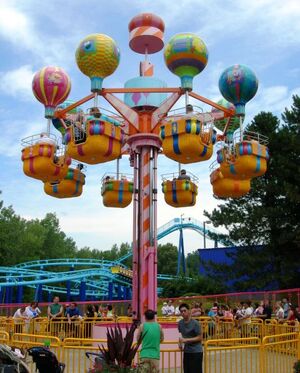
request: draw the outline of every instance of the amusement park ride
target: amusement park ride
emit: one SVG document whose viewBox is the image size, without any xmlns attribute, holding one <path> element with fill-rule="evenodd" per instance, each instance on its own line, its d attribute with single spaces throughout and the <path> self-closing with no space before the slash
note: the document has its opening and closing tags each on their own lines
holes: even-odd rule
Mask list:
<svg viewBox="0 0 300 373">
<path fill-rule="evenodd" d="M 164 47 L 163 36 L 165 27 L 162 19 L 155 14 L 143 13 L 133 18 L 129 23 L 130 47 L 133 51 L 144 55 L 144 61 L 140 63 L 140 76 L 127 81 L 124 88 L 102 88 L 103 79 L 114 72 L 119 64 L 120 52 L 114 40 L 103 34 L 91 34 L 81 41 L 76 51 L 76 61 L 80 71 L 91 79 L 91 94 L 75 103 L 66 102 L 71 86 L 69 76 L 60 67 L 45 67 L 35 74 L 32 87 L 36 98 L 45 105 L 45 116 L 47 120 L 47 133 L 23 139 L 22 157 L 24 173 L 28 176 L 43 181 L 45 193 L 54 197 L 63 198 L 80 196 L 85 180 L 82 163 L 91 165 L 119 159 L 123 154 L 128 154 L 133 171 L 133 180 L 121 178 L 118 168 L 116 178 L 109 176 L 102 179 L 102 193 L 104 205 L 108 207 L 126 207 L 133 201 L 133 308 L 139 319 L 147 308 L 156 309 L 157 288 L 157 158 L 160 153 L 177 162 L 186 164 L 205 161 L 212 157 L 214 144 L 218 145 L 217 160 L 211 166 L 210 177 L 214 195 L 219 198 L 237 198 L 249 193 L 252 178 L 263 175 L 266 171 L 268 156 L 265 138 L 259 134 L 247 132 L 243 128 L 245 105 L 256 93 L 259 84 L 254 73 L 245 65 L 234 65 L 224 70 L 219 81 L 219 87 L 224 99 L 216 103 L 193 92 L 193 78 L 205 68 L 208 60 L 208 51 L 203 41 L 196 34 L 184 33 L 174 35 L 165 47 L 164 57 L 167 68 L 181 79 L 181 85 L 177 88 L 168 88 L 165 82 L 153 76 L 153 66 L 148 60 L 148 55 L 158 52 Z M 162 187 L 166 203 L 175 207 L 193 206 L 196 202 L 197 190 L 196 182 L 188 175 L 179 174 L 177 178 L 163 180 Z M 189 102 L 189 96 L 212 107 L 211 111 L 206 113 L 194 111 Z M 107 115 L 99 111 L 98 97 L 103 97 L 119 114 Z M 185 113 L 175 114 L 169 111 L 183 95 L 185 99 Z M 51 122 L 63 134 L 61 145 L 50 132 Z M 80 105 L 94 98 L 93 107 L 88 114 L 82 111 Z M 124 102 L 114 95 L 124 93 Z M 72 159 L 81 162 L 75 167 L 71 165 Z"/>
</svg>

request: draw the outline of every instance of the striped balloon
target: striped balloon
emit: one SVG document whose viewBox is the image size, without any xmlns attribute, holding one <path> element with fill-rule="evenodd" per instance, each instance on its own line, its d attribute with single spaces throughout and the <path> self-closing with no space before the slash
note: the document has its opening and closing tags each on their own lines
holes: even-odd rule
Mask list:
<svg viewBox="0 0 300 373">
<path fill-rule="evenodd" d="M 165 62 L 169 70 L 176 75 L 180 77 L 181 81 L 181 87 L 187 90 L 192 90 L 192 86 L 193 78 L 201 72 L 205 67 L 208 61 L 208 51 L 206 46 L 202 40 L 197 35 L 190 33 L 181 33 L 183 34 L 178 34 L 172 37 L 165 48 L 164 55 Z"/>
<path fill-rule="evenodd" d="M 43 68 L 34 75 L 32 83 L 32 89 L 34 94 L 38 101 L 44 104 L 45 108 L 45 118 L 53 118 L 55 107 L 66 100 L 70 92 L 71 86 L 71 82 L 69 77 L 63 69 L 59 67 L 48 66 Z"/>
</svg>

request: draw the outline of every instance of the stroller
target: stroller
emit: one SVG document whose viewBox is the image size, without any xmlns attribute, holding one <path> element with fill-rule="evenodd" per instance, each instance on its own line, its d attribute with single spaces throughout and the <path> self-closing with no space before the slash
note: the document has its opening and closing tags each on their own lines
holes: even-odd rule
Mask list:
<svg viewBox="0 0 300 373">
<path fill-rule="evenodd" d="M 23 361 L 24 356 L 22 355 L 20 351 L 15 351 L 10 347 L 6 345 L 0 345 L 0 373 L 30 373 L 29 369 Z"/>
<path fill-rule="evenodd" d="M 55 354 L 50 350 L 46 348 L 42 347 L 33 347 L 28 350 L 28 354 L 32 357 L 33 361 L 36 365 L 37 371 L 40 373 L 63 373 L 65 369 L 65 364 L 59 362 Z"/>
<path fill-rule="evenodd" d="M 104 369 L 105 365 L 104 359 L 102 353 L 86 352 L 86 356 L 92 363 L 92 368 L 89 369 L 88 372 L 89 373 L 101 372 Z"/>
</svg>

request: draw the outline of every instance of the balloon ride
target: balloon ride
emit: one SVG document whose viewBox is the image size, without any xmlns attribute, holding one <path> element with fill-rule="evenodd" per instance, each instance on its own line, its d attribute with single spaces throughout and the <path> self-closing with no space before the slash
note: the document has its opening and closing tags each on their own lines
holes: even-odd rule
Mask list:
<svg viewBox="0 0 300 373">
<path fill-rule="evenodd" d="M 120 61 L 120 51 L 115 41 L 109 36 L 97 33 L 86 36 L 79 44 L 75 54 L 78 69 L 90 79 L 91 93 L 77 101 L 68 100 L 71 87 L 70 79 L 65 71 L 58 67 L 45 67 L 35 74 L 32 86 L 35 97 L 45 106 L 46 128 L 41 133 L 22 139 L 22 157 L 24 173 L 28 176 L 42 181 L 46 195 L 57 198 L 77 198 L 82 194 L 86 179 L 85 174 L 86 166 L 116 161 L 118 172 L 102 176 L 101 193 L 104 207 L 125 208 L 133 203 L 133 309 L 139 319 L 147 308 L 156 310 L 157 304 L 157 196 L 158 191 L 157 170 L 158 155 L 167 157 L 177 164 L 179 172 L 162 176 L 162 191 L 166 203 L 173 207 L 195 206 L 199 180 L 189 173 L 181 172 L 181 163 L 186 165 L 211 160 L 216 147 L 216 158 L 210 166 L 210 180 L 215 198 L 241 198 L 250 191 L 252 179 L 264 175 L 269 157 L 266 138 L 243 128 L 246 104 L 255 96 L 258 86 L 257 78 L 250 68 L 238 64 L 228 68 L 220 75 L 219 86 L 223 98 L 216 102 L 193 92 L 193 80 L 206 68 L 208 61 L 208 51 L 206 45 L 198 35 L 190 33 L 181 33 L 174 36 L 165 44 L 164 59 L 167 68 L 180 79 L 179 87 L 171 88 L 162 80 L 154 75 L 154 66 L 149 60 L 149 55 L 159 52 L 164 48 L 164 22 L 160 17 L 151 13 L 143 13 L 134 17 L 129 24 L 129 46 L 135 52 L 145 56 L 139 67 L 139 76 L 128 79 L 123 88 L 104 88 L 104 79 L 116 71 Z M 130 165 L 133 169 L 133 176 L 120 174 L 119 159 L 123 156 L 129 156 Z M 190 103 L 190 97 L 211 107 L 206 113 L 197 111 Z M 102 99 L 110 104 L 114 111 L 106 111 L 97 103 Z M 185 102 L 183 110 L 171 110 L 181 97 Z M 90 110 L 83 110 L 83 104 L 93 100 Z M 116 94 L 124 94 L 123 101 Z M 52 134 L 53 127 L 57 134 Z"/>
</svg>

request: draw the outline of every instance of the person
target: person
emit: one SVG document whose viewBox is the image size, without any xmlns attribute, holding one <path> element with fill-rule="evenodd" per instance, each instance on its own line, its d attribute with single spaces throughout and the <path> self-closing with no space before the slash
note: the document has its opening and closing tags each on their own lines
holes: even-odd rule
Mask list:
<svg viewBox="0 0 300 373">
<path fill-rule="evenodd" d="M 202 307 L 201 309 L 202 304 L 200 303 L 195 303 L 194 306 L 191 311 L 191 316 L 194 317 L 200 317 L 202 314 Z"/>
<path fill-rule="evenodd" d="M 288 315 L 288 312 L 289 306 L 287 298 L 283 298 L 282 300 L 282 304 L 284 312 L 284 319 L 287 319 Z"/>
<path fill-rule="evenodd" d="M 228 305 L 224 305 L 224 319 L 233 320 L 233 314 L 229 306 Z"/>
<path fill-rule="evenodd" d="M 290 325 L 295 325 L 296 315 L 296 307 L 294 306 L 290 303 L 288 303 L 288 314 L 286 320 L 287 321 L 288 321 Z"/>
<path fill-rule="evenodd" d="M 257 304 L 256 303 L 256 308 L 254 312 L 254 316 L 259 317 L 262 315 L 263 315 L 264 311 L 264 303 L 265 302 L 261 301 Z"/>
<path fill-rule="evenodd" d="M 275 319 L 280 322 L 284 319 L 284 311 L 281 305 L 281 302 L 279 301 L 277 301 L 275 305 Z"/>
<path fill-rule="evenodd" d="M 175 308 L 175 316 L 180 316 L 181 314 L 179 308 L 180 305 L 177 305 Z"/>
<path fill-rule="evenodd" d="M 59 320 L 63 315 L 64 310 L 63 306 L 59 304 L 60 299 L 58 296 L 54 296 L 52 304 L 48 306 L 47 313 L 48 318 L 51 323 L 49 324 L 50 332 L 52 328 L 53 329 L 53 333 L 56 337 L 58 335 L 60 324 Z"/>
<path fill-rule="evenodd" d="M 50 138 L 50 137 L 46 132 L 42 132 L 40 135 L 40 137 L 37 141 L 36 143 L 41 144 L 45 144 L 54 146 L 56 149 L 56 143 L 54 139 Z"/>
<path fill-rule="evenodd" d="M 32 323 L 31 320 L 37 319 L 41 313 L 41 311 L 38 307 L 38 302 L 32 302 L 30 305 L 25 308 L 25 311 L 29 319 L 25 320 L 25 329 L 26 333 L 32 332 L 33 328 L 36 331 L 38 331 L 40 327 L 39 322 L 36 322 Z"/>
<path fill-rule="evenodd" d="M 28 306 L 25 308 L 26 312 L 29 318 L 32 319 L 39 317 L 40 313 L 41 315 L 41 311 L 38 307 L 38 302 L 33 302 Z"/>
<path fill-rule="evenodd" d="M 113 308 L 111 304 L 110 303 L 107 307 L 107 313 L 106 317 L 111 318 L 115 317 L 114 316 Z"/>
<path fill-rule="evenodd" d="M 198 321 L 191 318 L 191 314 L 189 305 L 185 303 L 182 303 L 179 308 L 183 318 L 178 323 L 178 330 L 181 335 L 179 338 L 179 348 L 184 351 L 183 358 L 183 369 L 184 373 L 202 373 L 202 362 L 203 358 L 202 341 L 202 336 L 201 327 Z"/>
<path fill-rule="evenodd" d="M 127 317 L 132 317 L 133 315 L 133 309 L 131 304 L 129 304 L 127 308 Z"/>
<path fill-rule="evenodd" d="M 87 309 L 85 315 L 86 318 L 96 318 L 98 315 L 98 311 L 97 313 L 95 305 L 89 304 L 88 303 Z"/>
<path fill-rule="evenodd" d="M 190 114 L 194 112 L 193 105 L 189 104 L 187 104 L 186 107 L 186 114 Z"/>
<path fill-rule="evenodd" d="M 66 314 L 68 321 L 69 324 L 73 323 L 72 322 L 80 317 L 80 313 L 78 307 L 77 308 L 77 303 L 74 302 L 73 301 L 67 309 Z"/>
<path fill-rule="evenodd" d="M 180 173 L 178 177 L 179 180 L 190 180 L 190 175 L 189 177 L 186 173 L 186 170 L 184 169 L 182 169 L 181 168 Z"/>
<path fill-rule="evenodd" d="M 13 316 L 14 324 L 14 332 L 17 333 L 22 333 L 23 327 L 23 323 L 28 321 L 29 320 L 28 315 L 27 315 L 25 306 L 21 306 L 23 307 L 17 309 Z"/>
<path fill-rule="evenodd" d="M 218 311 L 218 305 L 219 304 L 215 303 L 214 304 L 209 311 L 207 315 L 207 316 L 211 318 L 209 322 L 208 323 L 208 332 L 209 336 L 213 336 L 215 333 L 215 328 L 217 319 Z"/>
<path fill-rule="evenodd" d="M 81 171 L 84 167 L 85 166 L 81 163 L 78 163 L 76 167 L 77 169 Z"/>
<path fill-rule="evenodd" d="M 81 320 L 81 317 L 80 312 L 77 306 L 77 303 L 73 302 L 71 302 L 69 307 L 67 309 L 66 313 L 69 326 L 70 337 L 78 337 L 79 335 L 79 327 L 78 323 L 75 327 L 75 321 Z"/>
<path fill-rule="evenodd" d="M 85 318 L 84 323 L 84 337 L 87 338 L 91 338 L 92 336 L 92 327 L 93 321 L 89 320 L 90 319 L 97 318 L 98 316 L 98 312 L 95 305 L 89 304 L 87 307 L 87 309 L 85 315 L 84 315 L 87 320 Z"/>
<path fill-rule="evenodd" d="M 163 302 L 163 305 L 161 310 L 162 316 L 168 316 L 168 304 L 167 302 Z"/>
<path fill-rule="evenodd" d="M 60 299 L 58 296 L 54 296 L 52 304 L 48 306 L 47 312 L 48 318 L 51 321 L 53 321 L 58 318 L 62 316 L 63 316 L 63 306 L 59 304 Z"/>
<path fill-rule="evenodd" d="M 97 119 L 101 117 L 101 113 L 98 107 L 92 107 L 89 112 L 89 116 L 88 116 L 87 120 L 92 120 L 96 118 Z"/>
<path fill-rule="evenodd" d="M 145 318 L 145 322 L 139 326 L 137 336 L 137 341 L 142 335 L 142 346 L 140 354 L 140 359 L 143 373 L 159 373 L 160 349 L 160 343 L 164 341 L 164 336 L 163 331 L 159 323 L 156 322 L 155 319 L 156 312 L 150 309 L 147 309 L 144 314 Z"/>
<path fill-rule="evenodd" d="M 270 305 L 268 300 L 265 300 L 264 304 L 263 302 L 263 314 L 259 317 L 264 320 L 269 319 L 271 319 L 272 315 L 272 307 Z"/>
<path fill-rule="evenodd" d="M 169 300 L 167 306 L 167 316 L 174 316 L 175 312 L 175 309 L 172 303 L 172 300 Z"/>
</svg>

